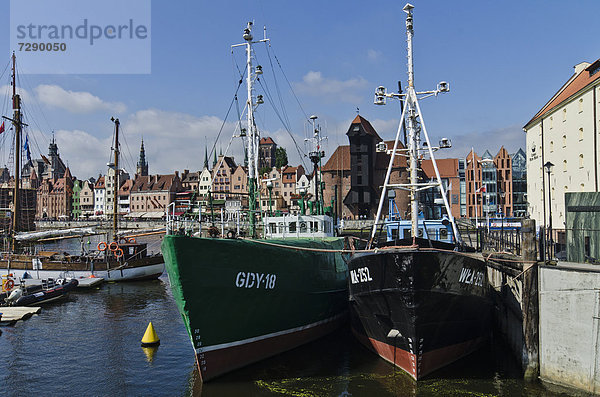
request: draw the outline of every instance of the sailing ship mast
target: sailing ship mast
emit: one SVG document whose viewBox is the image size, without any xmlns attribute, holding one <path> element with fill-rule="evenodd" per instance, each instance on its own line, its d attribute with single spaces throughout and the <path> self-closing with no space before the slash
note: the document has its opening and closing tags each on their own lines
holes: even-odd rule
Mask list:
<svg viewBox="0 0 600 397">
<path fill-rule="evenodd" d="M 13 51 L 12 60 L 12 84 L 13 114 L 13 118 L 2 116 L 3 118 L 12 122 L 15 129 L 15 171 L 15 183 L 13 197 L 12 222 L 11 248 L 13 252 L 16 247 L 16 241 L 15 237 L 17 232 L 20 228 L 19 219 L 18 215 L 20 211 L 20 150 L 22 126 L 25 125 L 21 120 L 21 98 L 16 92 L 16 57 Z"/>
<path fill-rule="evenodd" d="M 387 152 L 391 154 L 376 216 L 369 243 L 369 249 L 374 239 L 388 188 L 398 188 L 408 190 L 410 195 L 411 217 L 411 237 L 418 237 L 419 192 L 434 187 L 439 187 L 445 208 L 453 229 L 455 238 L 458 242 L 459 234 L 443 186 L 433 152 L 437 149 L 451 147 L 449 139 L 443 138 L 440 142 L 439 147 L 432 147 L 427 132 L 418 100 L 450 91 L 447 82 L 440 82 L 435 90 L 416 92 L 414 85 L 413 46 L 413 5 L 407 3 L 403 9 L 406 14 L 408 85 L 406 93 L 388 93 L 382 85 L 376 89 L 374 104 L 379 105 L 384 105 L 387 98 L 397 98 L 405 102 L 395 140 L 393 149 Z M 390 184 L 389 180 L 394 161 L 395 155 L 406 155 L 401 152 L 408 152 L 410 176 L 410 184 Z M 426 150 L 432 161 L 436 176 L 436 182 L 418 183 L 419 158 Z M 403 119 L 408 131 L 408 149 L 398 149 L 399 136 L 402 129 Z M 427 144 L 427 149 L 421 147 L 421 131 Z"/>
<path fill-rule="evenodd" d="M 246 42 L 242 44 L 231 45 L 232 48 L 242 46 L 246 46 L 247 66 L 246 74 L 247 94 L 247 140 L 248 174 L 249 204 L 250 220 L 250 235 L 254 237 L 256 227 L 255 212 L 257 208 L 259 170 L 258 166 L 260 135 L 255 123 L 254 114 L 255 109 L 263 103 L 262 94 L 254 98 L 254 82 L 262 72 L 262 67 L 259 65 L 254 67 L 252 63 L 253 58 L 252 45 L 258 43 L 270 41 L 265 37 L 261 40 L 253 41 L 252 28 L 254 22 L 248 22 L 244 32 L 243 37 Z"/>
<path fill-rule="evenodd" d="M 118 220 L 118 198 L 119 178 L 119 128 L 120 122 L 118 118 L 116 120 L 113 116 L 110 121 L 113 121 L 115 125 L 115 136 L 114 159 L 114 171 L 115 173 L 113 191 L 113 242 L 118 240 L 117 232 L 118 226 L 117 222 Z"/>
</svg>

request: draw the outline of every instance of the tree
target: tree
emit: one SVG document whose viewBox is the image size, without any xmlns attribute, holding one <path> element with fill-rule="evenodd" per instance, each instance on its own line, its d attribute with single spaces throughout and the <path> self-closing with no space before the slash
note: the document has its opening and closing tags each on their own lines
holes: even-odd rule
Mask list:
<svg viewBox="0 0 600 397">
<path fill-rule="evenodd" d="M 261 177 L 265 174 L 269 174 L 271 170 L 271 167 L 270 167 L 266 166 L 268 167 L 263 167 L 259 170 L 259 174 Z"/>
<path fill-rule="evenodd" d="M 288 159 L 286 149 L 282 147 L 278 147 L 276 150 L 275 157 L 275 167 L 280 168 L 288 165 Z"/>
</svg>

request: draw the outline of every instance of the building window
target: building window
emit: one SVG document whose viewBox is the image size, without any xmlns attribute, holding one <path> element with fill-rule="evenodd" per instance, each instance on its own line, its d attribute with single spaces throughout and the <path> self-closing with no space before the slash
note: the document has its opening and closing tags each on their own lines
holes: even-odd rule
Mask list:
<svg viewBox="0 0 600 397">
<path fill-rule="evenodd" d="M 580 127 L 579 130 L 579 139 L 580 141 L 583 140 L 584 136 L 584 132 L 583 127 Z"/>
<path fill-rule="evenodd" d="M 563 135 L 562 138 L 562 144 L 563 148 L 566 147 L 567 142 L 566 135 Z"/>
<path fill-rule="evenodd" d="M 568 109 L 564 108 L 562 114 L 563 112 L 563 121 L 564 123 L 567 119 L 567 110 Z"/>
<path fill-rule="evenodd" d="M 550 141 L 550 152 L 553 152 L 554 150 L 554 142 L 552 141 Z"/>
<path fill-rule="evenodd" d="M 578 102 L 578 107 L 579 113 L 582 113 L 583 111 L 583 98 L 580 98 Z"/>
<path fill-rule="evenodd" d="M 550 117 L 550 129 L 554 128 L 553 127 L 553 117 Z"/>
<path fill-rule="evenodd" d="M 566 172 L 567 170 L 567 160 L 563 160 L 563 172 Z"/>
<path fill-rule="evenodd" d="M 579 168 L 583 168 L 584 166 L 584 158 L 583 154 L 580 154 L 579 157 Z"/>
</svg>

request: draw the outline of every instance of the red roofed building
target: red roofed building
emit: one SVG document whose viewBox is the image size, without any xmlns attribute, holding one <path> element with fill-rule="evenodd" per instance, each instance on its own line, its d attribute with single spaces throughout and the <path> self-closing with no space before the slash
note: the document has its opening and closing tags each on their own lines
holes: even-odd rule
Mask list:
<svg viewBox="0 0 600 397">
<path fill-rule="evenodd" d="M 130 212 L 130 216 L 134 213 L 140 217 L 155 218 L 159 218 L 166 214 L 167 207 L 176 199 L 176 193 L 183 191 L 183 188 L 177 170 L 174 174 L 162 175 L 137 176 L 130 191 L 130 198 L 129 202 Z"/>
</svg>

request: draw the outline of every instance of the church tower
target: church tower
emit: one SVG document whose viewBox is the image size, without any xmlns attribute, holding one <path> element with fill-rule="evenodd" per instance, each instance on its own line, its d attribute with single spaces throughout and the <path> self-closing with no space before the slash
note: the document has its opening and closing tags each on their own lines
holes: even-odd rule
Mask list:
<svg viewBox="0 0 600 397">
<path fill-rule="evenodd" d="M 140 153 L 139 161 L 138 161 L 136 170 L 136 174 L 140 176 L 148 176 L 148 164 L 146 160 L 144 144 L 142 138 Z"/>
</svg>

